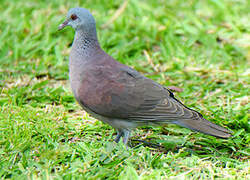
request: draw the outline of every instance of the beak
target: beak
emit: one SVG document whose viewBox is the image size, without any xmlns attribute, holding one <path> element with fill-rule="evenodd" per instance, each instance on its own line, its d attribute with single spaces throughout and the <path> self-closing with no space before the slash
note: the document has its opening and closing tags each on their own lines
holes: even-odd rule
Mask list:
<svg viewBox="0 0 250 180">
<path fill-rule="evenodd" d="M 58 26 L 58 30 L 62 30 L 64 27 L 68 25 L 69 20 L 65 20 L 63 23 Z"/>
</svg>

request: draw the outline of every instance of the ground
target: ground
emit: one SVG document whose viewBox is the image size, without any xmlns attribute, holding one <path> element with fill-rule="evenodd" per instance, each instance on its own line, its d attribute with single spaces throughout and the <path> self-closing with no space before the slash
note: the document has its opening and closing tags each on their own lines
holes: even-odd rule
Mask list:
<svg viewBox="0 0 250 180">
<path fill-rule="evenodd" d="M 204 1 L 192 0 L 188 1 L 168 0 L 126 1 L 88 0 L 80 2 L 66 1 L 32 0 L 2 0 L 0 8 L 1 13 L 0 46 L 0 154 L 0 177 L 4 179 L 85 179 L 208 179 L 250 179 L 249 145 L 250 137 L 249 119 L 250 43 L 250 0 L 212 0 Z M 68 10 L 76 5 L 90 9 L 96 19 L 99 39 L 104 50 L 121 62 L 134 68 L 150 78 L 166 86 L 175 86 L 184 90 L 180 92 L 175 92 L 176 97 L 188 106 L 202 113 L 205 118 L 233 131 L 233 137 L 227 140 L 219 139 L 173 125 L 162 127 L 142 127 L 133 132 L 131 142 L 134 147 L 127 149 L 122 143 L 116 144 L 113 140 L 116 132 L 108 125 L 96 120 L 85 113 L 75 101 L 68 83 L 68 58 L 74 34 L 73 30 L 68 27 L 58 33 L 57 26 L 63 21 Z M 134 140 L 139 139 L 156 144 L 154 147 Z"/>
</svg>

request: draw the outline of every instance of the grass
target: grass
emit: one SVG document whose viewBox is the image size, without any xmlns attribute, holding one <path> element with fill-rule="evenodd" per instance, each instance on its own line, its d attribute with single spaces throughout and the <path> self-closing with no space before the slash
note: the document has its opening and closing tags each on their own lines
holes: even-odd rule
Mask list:
<svg viewBox="0 0 250 180">
<path fill-rule="evenodd" d="M 0 179 L 142 179 L 250 179 L 250 155 L 249 102 L 250 20 L 250 2 L 246 0 L 213 0 L 203 1 L 193 0 L 187 1 L 169 0 L 128 1 L 121 10 L 123 1 L 86 0 L 85 2 L 61 1 L 19 1 L 15 0 L 11 1 L 3 0 L 0 7 L 1 14 L 0 19 L 1 24 L 0 35 L 0 106 Z M 234 132 L 233 137 L 227 140 L 219 139 L 172 125 L 165 127 L 142 127 L 133 132 L 133 139 L 139 139 L 149 141 L 162 146 L 152 147 L 132 141 L 135 147 L 127 150 L 121 143 L 117 144 L 113 142 L 115 131 L 109 126 L 94 119 L 84 112 L 75 101 L 68 83 L 68 58 L 74 34 L 73 29 L 67 28 L 59 33 L 56 28 L 64 19 L 69 8 L 79 6 L 90 9 L 97 21 L 98 35 L 102 46 L 108 53 L 121 62 L 138 70 L 148 77 L 166 86 L 174 86 L 183 88 L 183 92 L 175 93 L 176 97 L 181 100 L 187 105 L 201 112 L 207 119 L 226 127 Z M 116 19 L 113 15 L 118 12 Z"/>
</svg>

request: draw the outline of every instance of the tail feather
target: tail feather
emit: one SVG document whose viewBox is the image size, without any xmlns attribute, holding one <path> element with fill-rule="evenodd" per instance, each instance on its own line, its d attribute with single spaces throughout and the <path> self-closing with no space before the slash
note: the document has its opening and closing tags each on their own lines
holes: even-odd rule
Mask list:
<svg viewBox="0 0 250 180">
<path fill-rule="evenodd" d="M 202 117 L 200 117 L 198 121 L 197 119 L 183 120 L 177 121 L 176 124 L 177 124 L 184 127 L 188 128 L 192 130 L 200 132 L 217 137 L 222 138 L 228 138 L 232 136 L 231 134 L 232 132 L 222 127 L 211 122 L 207 120 Z"/>
</svg>

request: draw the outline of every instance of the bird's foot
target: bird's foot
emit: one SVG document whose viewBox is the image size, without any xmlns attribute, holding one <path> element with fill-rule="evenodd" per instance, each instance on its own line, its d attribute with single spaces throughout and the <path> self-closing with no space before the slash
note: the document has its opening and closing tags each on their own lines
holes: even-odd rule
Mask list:
<svg viewBox="0 0 250 180">
<path fill-rule="evenodd" d="M 130 135 L 130 131 L 126 130 L 118 130 L 116 138 L 114 140 L 117 144 L 119 142 L 121 137 L 123 137 L 123 142 L 126 147 L 128 144 L 129 137 Z"/>
<path fill-rule="evenodd" d="M 118 131 L 117 134 L 116 138 L 114 140 L 117 144 L 119 142 L 121 137 L 122 137 L 123 133 L 122 131 Z"/>
</svg>

